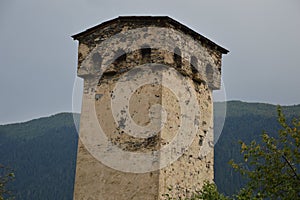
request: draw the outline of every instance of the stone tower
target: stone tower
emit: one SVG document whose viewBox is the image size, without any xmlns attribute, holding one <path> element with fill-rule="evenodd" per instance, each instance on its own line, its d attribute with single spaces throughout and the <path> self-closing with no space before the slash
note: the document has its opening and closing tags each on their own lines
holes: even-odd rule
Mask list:
<svg viewBox="0 0 300 200">
<path fill-rule="evenodd" d="M 84 79 L 84 87 L 80 125 L 75 184 L 74 199 L 133 200 L 151 200 L 164 199 L 164 194 L 169 194 L 176 198 L 189 196 L 194 191 L 201 188 L 204 180 L 213 181 L 213 108 L 212 91 L 220 88 L 221 74 L 221 59 L 228 51 L 182 24 L 168 17 L 152 16 L 125 16 L 110 20 L 73 36 L 74 39 L 79 41 L 78 56 L 78 76 Z"/>
</svg>

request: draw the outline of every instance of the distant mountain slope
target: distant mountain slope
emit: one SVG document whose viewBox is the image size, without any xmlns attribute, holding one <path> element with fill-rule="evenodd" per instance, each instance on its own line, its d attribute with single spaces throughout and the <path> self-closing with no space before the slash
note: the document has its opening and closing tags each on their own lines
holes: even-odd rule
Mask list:
<svg viewBox="0 0 300 200">
<path fill-rule="evenodd" d="M 62 113 L 53 116 L 34 120 L 24 123 L 5 125 L 0 126 L 0 163 L 1 163 L 14 169 L 16 178 L 10 187 L 16 195 L 16 199 L 23 200 L 47 200 L 62 199 L 71 200 L 73 196 L 73 186 L 75 171 L 75 163 L 77 148 L 77 135 L 73 120 L 72 114 L 68 113 Z"/>
<path fill-rule="evenodd" d="M 63 113 L 52 116 L 38 119 L 23 123 L 13 124 L 0 126 L 0 163 L 9 166 L 15 170 L 16 180 L 9 186 L 15 193 L 18 200 L 64 199 L 69 200 L 73 199 L 73 189 L 78 136 L 73 121 L 73 115 L 70 113 Z M 230 194 L 237 190 L 245 181 L 236 173 L 235 173 L 227 163 L 231 159 L 237 160 L 241 159 L 239 151 L 238 139 L 248 142 L 254 139 L 258 139 L 263 130 L 273 134 L 278 128 L 276 106 L 268 104 L 256 103 L 246 103 L 238 101 L 231 101 L 227 103 L 227 113 L 225 122 L 222 133 L 215 147 L 215 180 L 220 190 L 226 194 Z M 284 112 L 288 118 L 300 116 L 300 105 L 283 107 Z M 222 113 L 217 109 L 225 103 L 215 103 L 215 119 L 221 118 Z M 76 118 L 80 117 L 77 113 Z"/>
</svg>

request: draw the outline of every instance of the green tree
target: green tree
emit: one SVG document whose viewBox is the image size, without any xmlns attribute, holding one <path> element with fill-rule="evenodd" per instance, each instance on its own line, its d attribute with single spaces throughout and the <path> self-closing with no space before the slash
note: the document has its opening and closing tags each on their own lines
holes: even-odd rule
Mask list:
<svg viewBox="0 0 300 200">
<path fill-rule="evenodd" d="M 192 196 L 191 200 L 230 200 L 230 198 L 223 195 L 218 192 L 217 187 L 214 183 L 205 182 L 201 190 L 196 193 Z"/>
<path fill-rule="evenodd" d="M 0 200 L 9 199 L 13 199 L 13 195 L 12 195 L 11 191 L 9 191 L 6 187 L 7 183 L 13 180 L 14 178 L 14 174 L 11 169 L 0 164 Z"/>
<path fill-rule="evenodd" d="M 262 142 L 260 143 L 253 141 L 248 145 L 241 141 L 241 153 L 243 154 L 244 162 L 242 163 L 235 163 L 234 161 L 230 161 L 231 166 L 248 178 L 248 182 L 245 188 L 241 190 L 236 199 L 263 199 L 267 198 L 272 199 L 300 199 L 300 176 L 299 172 L 300 156 L 300 119 L 293 119 L 291 123 L 287 123 L 280 106 L 278 109 L 278 121 L 282 128 L 278 132 L 277 137 L 271 137 L 264 131 L 262 135 Z"/>
</svg>

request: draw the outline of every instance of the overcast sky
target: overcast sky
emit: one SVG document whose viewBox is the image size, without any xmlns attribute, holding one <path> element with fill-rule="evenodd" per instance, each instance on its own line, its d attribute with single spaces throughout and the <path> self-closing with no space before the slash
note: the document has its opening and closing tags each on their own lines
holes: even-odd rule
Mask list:
<svg viewBox="0 0 300 200">
<path fill-rule="evenodd" d="M 0 104 L 0 124 L 27 120 L 64 111 L 72 111 L 72 94 L 74 82 L 76 77 L 77 59 L 77 42 L 72 40 L 70 36 L 107 20 L 122 15 L 167 15 L 186 25 L 220 45 L 230 50 L 230 54 L 223 56 L 223 79 L 226 90 L 227 100 L 239 100 L 251 102 L 263 102 L 275 104 L 300 104 L 300 98 L 299 86 L 300 82 L 300 68 L 299 64 L 300 50 L 300 0 L 251 0 L 247 1 L 235 0 L 206 0 L 188 0 L 184 1 L 170 0 L 151 0 L 147 1 L 137 0 L 46 0 L 0 0 L 0 89 L 1 93 Z"/>
</svg>

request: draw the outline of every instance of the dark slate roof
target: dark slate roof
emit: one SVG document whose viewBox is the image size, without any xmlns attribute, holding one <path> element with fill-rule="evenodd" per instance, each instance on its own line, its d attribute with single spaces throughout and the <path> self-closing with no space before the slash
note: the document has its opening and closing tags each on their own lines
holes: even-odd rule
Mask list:
<svg viewBox="0 0 300 200">
<path fill-rule="evenodd" d="M 167 16 L 120 16 L 117 18 L 115 18 L 108 21 L 102 23 L 86 30 L 80 33 L 73 35 L 72 37 L 74 40 L 78 40 L 80 36 L 81 37 L 87 35 L 99 29 L 101 29 L 114 23 L 125 22 L 133 22 L 138 21 L 145 22 L 162 22 L 167 23 L 184 32 L 185 33 L 190 35 L 196 39 L 200 41 L 208 44 L 208 45 L 226 55 L 229 51 L 226 49 L 218 45 L 212 41 L 188 27 L 173 19 Z"/>
</svg>

